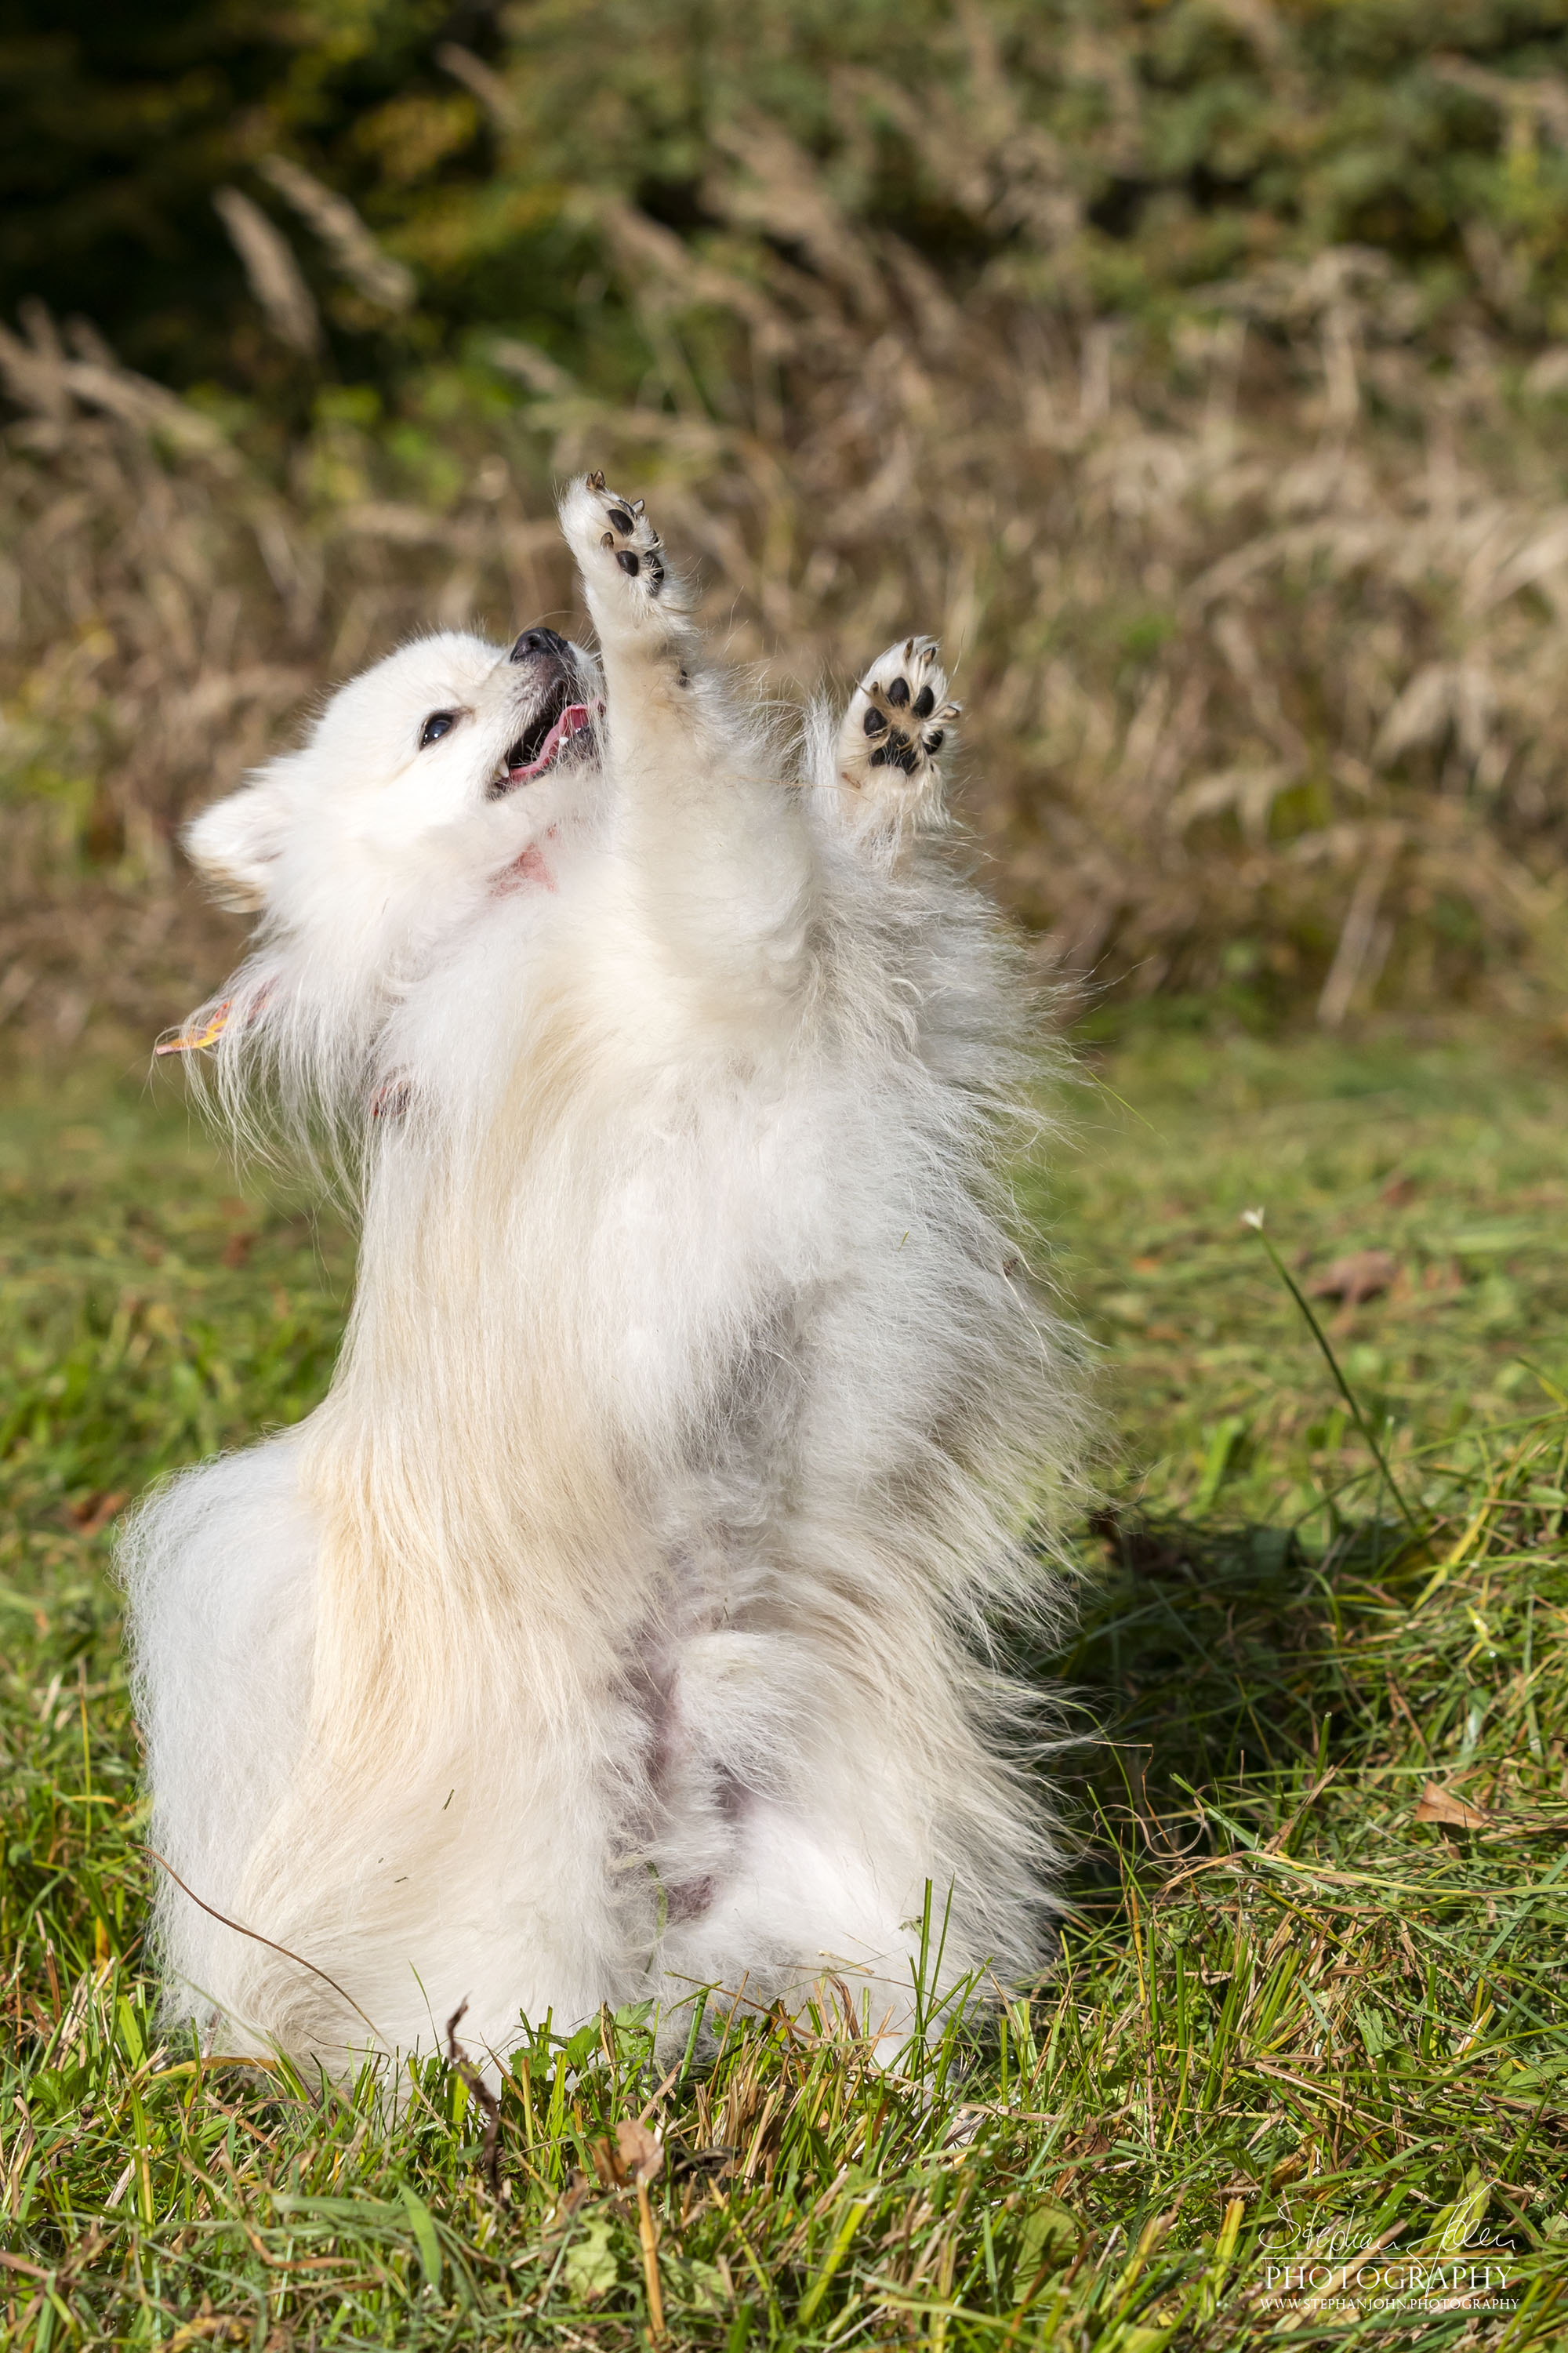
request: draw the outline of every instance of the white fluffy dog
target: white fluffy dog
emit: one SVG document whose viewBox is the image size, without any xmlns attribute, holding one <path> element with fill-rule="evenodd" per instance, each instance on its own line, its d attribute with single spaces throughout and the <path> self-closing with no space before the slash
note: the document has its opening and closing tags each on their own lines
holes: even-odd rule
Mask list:
<svg viewBox="0 0 1568 2353">
<path fill-rule="evenodd" d="M 610 2005 L 652 1998 L 679 2042 L 699 1989 L 797 2006 L 839 1978 L 885 2047 L 910 2030 L 925 1915 L 928 1981 L 1035 1958 L 1051 1856 L 1037 1786 L 1017 1748 L 1024 1699 L 986 1661 L 994 1609 L 1048 1606 L 1053 1579 L 1022 1539 L 1074 1428 L 1071 1348 L 1027 1284 L 992 1161 L 1018 1075 L 1016 972 L 988 907 L 931 849 L 954 711 L 931 640 L 895 644 L 857 691 L 840 730 L 818 710 L 794 764 L 712 670 L 651 522 L 593 476 L 571 488 L 561 512 L 599 639 L 598 659 L 541 627 L 506 650 L 453 633 L 410 644 L 339 691 L 308 737 L 191 827 L 192 857 L 231 903 L 260 911 L 253 955 L 186 1034 L 242 1129 L 262 1106 L 359 1187 L 363 1236 L 352 1325 L 329 1397 L 305 1424 L 179 1477 L 142 1509 L 123 1553 L 157 1848 L 185 1884 L 163 1883 L 156 1918 L 170 2009 L 227 2050 L 281 2049 L 339 2071 L 367 2049 L 432 2048 L 458 2004 L 493 2054 L 550 2014 L 558 2031 Z"/>
</svg>

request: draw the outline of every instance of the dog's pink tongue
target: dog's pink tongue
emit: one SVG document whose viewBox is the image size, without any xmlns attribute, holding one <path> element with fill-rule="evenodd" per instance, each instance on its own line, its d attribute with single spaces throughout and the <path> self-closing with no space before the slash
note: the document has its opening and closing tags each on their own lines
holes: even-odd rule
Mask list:
<svg viewBox="0 0 1568 2353">
<path fill-rule="evenodd" d="M 587 706 L 574 702 L 565 707 L 552 726 L 534 761 L 527 765 L 512 767 L 509 773 L 512 780 L 522 780 L 537 776 L 547 766 L 565 743 L 591 721 Z"/>
</svg>

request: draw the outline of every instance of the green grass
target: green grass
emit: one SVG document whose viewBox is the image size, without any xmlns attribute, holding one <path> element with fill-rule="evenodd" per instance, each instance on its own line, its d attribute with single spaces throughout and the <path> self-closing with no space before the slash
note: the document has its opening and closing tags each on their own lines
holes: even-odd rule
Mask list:
<svg viewBox="0 0 1568 2353">
<path fill-rule="evenodd" d="M 1079 1104 L 1079 1140 L 1033 1201 L 1101 1351 L 1106 1494 L 1074 1539 L 1087 1568 L 1083 1628 L 1060 1672 L 1106 1734 L 1058 1763 L 1081 1843 L 1057 1967 L 993 2026 L 950 2018 L 930 2081 L 875 2071 L 840 2019 L 731 2025 L 713 2070 L 659 2077 L 635 2012 L 561 2043 L 542 2033 L 505 2084 L 497 2199 L 483 2168 L 484 2122 L 458 2071 L 430 2061 L 391 2124 L 370 2094 L 247 2072 L 157 2034 L 139 1947 L 148 1879 L 108 1556 L 114 1511 L 158 1469 L 307 1411 L 327 1378 L 353 1262 L 344 1234 L 244 1185 L 174 1109 L 102 1072 L 15 1090 L 0 1127 L 5 1343 L 0 1624 L 5 2081 L 0 2088 L 0 2296 L 16 2345 L 647 2345 L 656 2287 L 671 2346 L 1037 2347 L 1123 2353 L 1265 2343 L 1523 2347 L 1562 2339 L 1568 2063 L 1561 1966 L 1568 1924 L 1567 1319 L 1562 1242 L 1568 1071 L 1491 1039 L 1336 1047 L 1150 1035 L 1104 1057 Z M 1299 1280 L 1350 1250 L 1386 1249 L 1398 1271 L 1381 1298 L 1321 1314 L 1425 1535 L 1410 1545 L 1314 1345 L 1240 1212 L 1254 1206 Z M 664 2167 L 640 2194 L 616 2151 L 616 2127 L 642 2116 L 663 2134 Z M 1498 2311 L 1439 2308 L 1478 2281 L 1489 2262 Z M 1380 2243 L 1336 2304 L 1334 2267 Z M 1276 2310 L 1291 2263 L 1313 2282 Z"/>
</svg>

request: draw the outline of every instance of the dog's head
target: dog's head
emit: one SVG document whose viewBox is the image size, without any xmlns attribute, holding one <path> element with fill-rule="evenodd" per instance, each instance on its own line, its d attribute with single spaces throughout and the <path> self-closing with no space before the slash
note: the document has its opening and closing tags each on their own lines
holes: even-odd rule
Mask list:
<svg viewBox="0 0 1568 2353">
<path fill-rule="evenodd" d="M 603 802 L 603 683 L 594 657 L 542 625 L 503 649 L 468 634 L 443 633 L 409 643 L 337 691 L 298 749 L 278 757 L 189 825 L 184 842 L 198 871 L 226 905 L 259 915 L 259 940 L 223 992 L 158 1050 L 188 1053 L 193 1074 L 240 1134 L 258 1134 L 249 1105 L 262 1088 L 282 1126 L 311 1158 L 327 1133 L 326 1161 L 342 1172 L 364 1138 L 366 1108 L 376 1134 L 409 1125 L 384 1114 L 408 1100 L 411 1073 L 421 1073 L 416 1097 L 428 1112 L 443 1084 L 461 1085 L 462 1055 L 497 1051 L 497 1001 L 518 1007 L 521 993 L 498 985 L 497 950 L 531 952 L 538 913 L 567 903 L 559 870 L 595 832 Z"/>
<path fill-rule="evenodd" d="M 497 871 L 583 796 L 598 766 L 603 689 L 594 658 L 547 627 L 526 630 L 507 652 L 467 633 L 442 633 L 407 644 L 338 691 L 299 750 L 275 759 L 237 791 L 195 818 L 184 837 L 192 860 L 223 902 L 238 911 L 262 911 L 279 930 L 310 929 L 319 920 L 353 929 L 382 923 L 397 901 L 429 905 L 445 882 L 470 886 Z"/>
</svg>

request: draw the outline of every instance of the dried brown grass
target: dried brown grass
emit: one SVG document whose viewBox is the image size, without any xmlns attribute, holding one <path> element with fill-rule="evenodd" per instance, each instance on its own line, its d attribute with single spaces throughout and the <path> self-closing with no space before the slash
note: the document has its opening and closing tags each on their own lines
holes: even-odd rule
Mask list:
<svg viewBox="0 0 1568 2353">
<path fill-rule="evenodd" d="M 1568 353 L 1521 363 L 1476 330 L 1435 352 L 1413 295 L 1378 256 L 1351 248 L 1210 292 L 1158 335 L 1104 319 L 1071 326 L 1036 290 L 1027 247 L 989 267 L 961 307 L 910 248 L 847 220 L 808 158 L 761 121 L 738 123 L 704 194 L 729 230 L 701 254 L 624 203 L 595 198 L 596 222 L 652 362 L 638 399 L 611 402 L 528 346 L 497 343 L 438 429 L 452 482 L 411 492 L 395 442 L 340 401 L 280 461 L 119 365 L 85 327 L 63 339 L 41 309 L 0 343 L 0 369 L 15 408 L 0 506 L 0 762 L 12 850 L 0 906 L 0 1016 L 58 1042 L 94 1020 L 155 1029 L 220 968 L 230 944 L 181 880 L 178 820 L 289 733 L 310 696 L 416 627 L 475 619 L 499 632 L 571 602 L 550 516 L 550 480 L 593 461 L 655 497 L 667 531 L 702 558 L 710 617 L 780 695 L 841 680 L 900 629 L 940 630 L 967 706 L 966 805 L 1004 895 L 1037 934 L 1044 964 L 1141 991 L 1239 987 L 1264 1011 L 1311 1006 L 1331 1026 L 1379 1001 L 1429 1004 L 1479 990 L 1516 1008 L 1549 1008 L 1558 969 L 1568 810 L 1560 749 L 1567 716 L 1568 506 L 1561 484 Z M 1050 174 L 998 93 L 954 125 L 945 161 L 964 195 L 1049 237 Z"/>
</svg>

